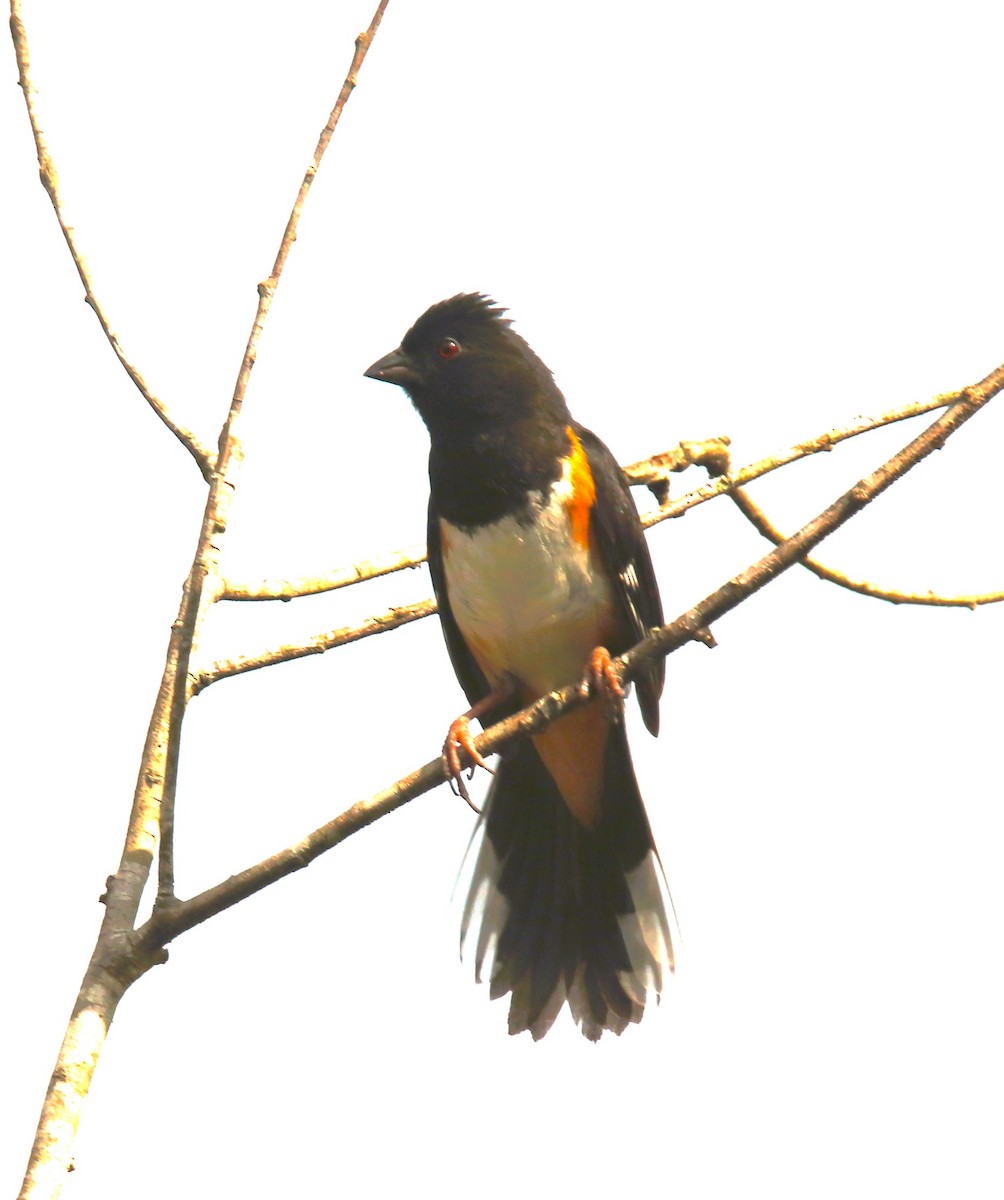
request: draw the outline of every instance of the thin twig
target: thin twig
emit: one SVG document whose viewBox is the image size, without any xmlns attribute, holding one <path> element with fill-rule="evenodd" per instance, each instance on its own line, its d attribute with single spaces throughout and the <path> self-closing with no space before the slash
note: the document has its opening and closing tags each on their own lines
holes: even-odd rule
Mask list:
<svg viewBox="0 0 1004 1200">
<path fill-rule="evenodd" d="M 425 545 L 417 545 L 330 571 L 318 576 L 308 576 L 285 579 L 265 579 L 253 584 L 244 584 L 224 579 L 220 599 L 236 601 L 290 600 L 296 597 L 314 595 L 338 589 L 405 569 L 418 567 L 426 560 Z"/>
<path fill-rule="evenodd" d="M 732 488 L 752 481 L 800 458 L 831 449 L 841 441 L 946 406 L 958 398 L 958 393 L 951 393 L 891 410 L 877 417 L 863 417 L 847 425 L 839 426 L 747 466 L 734 475 L 725 474 L 671 502 L 666 501 L 670 476 L 693 465 L 702 465 L 711 472 L 727 470 L 729 438 L 723 437 L 681 442 L 678 447 L 625 466 L 624 472 L 632 486 L 647 486 L 658 496 L 661 508 L 642 516 L 643 525 L 647 528 L 664 520 L 681 516 L 695 506 L 729 493 Z M 218 597 L 224 600 L 285 601 L 349 586 L 396 571 L 419 566 L 426 561 L 425 546 L 416 546 L 320 574 L 289 579 L 265 579 L 253 584 L 226 579 Z"/>
<path fill-rule="evenodd" d="M 435 600 L 425 600 L 415 604 L 390 608 L 383 613 L 372 616 L 356 625 L 344 627 L 316 635 L 304 642 L 286 644 L 253 656 L 238 656 L 232 659 L 218 660 L 204 671 L 193 673 L 190 682 L 190 695 L 195 695 L 219 680 L 277 664 L 316 654 L 377 634 L 392 630 L 435 613 L 437 608 Z"/>
<path fill-rule="evenodd" d="M 690 640 L 705 640 L 711 624 L 798 562 L 812 548 L 852 518 L 896 480 L 938 448 L 1004 386 L 1004 364 L 980 383 L 963 390 L 952 407 L 902 450 L 862 480 L 791 537 L 670 624 L 661 627 L 613 663 L 622 681 L 632 678 L 651 660 L 668 655 Z M 439 756 L 375 795 L 356 804 L 294 844 L 200 894 L 154 914 L 136 933 L 136 949 L 143 961 L 150 961 L 173 938 L 302 868 L 352 834 L 446 780 L 446 770 Z M 504 748 L 508 743 L 537 732 L 567 712 L 588 702 L 586 680 L 549 694 L 473 739 L 475 748 L 483 757 Z"/>
<path fill-rule="evenodd" d="M 822 451 L 828 451 L 841 442 L 864 433 L 941 408 L 956 402 L 962 393 L 953 392 L 896 408 L 876 417 L 861 417 L 847 425 L 839 426 L 751 464 L 734 473 L 714 479 L 677 500 L 663 505 L 660 509 L 644 514 L 641 519 L 646 529 L 667 519 L 681 516 L 690 509 L 751 482 L 797 460 Z M 645 483 L 650 487 L 675 469 L 661 466 L 660 460 L 664 455 L 626 468 L 633 483 Z"/>
<path fill-rule="evenodd" d="M 752 566 L 731 580 L 717 593 L 692 609 L 680 631 L 674 633 L 671 626 L 658 631 L 623 656 L 625 678 L 631 678 L 647 662 L 667 653 L 726 613 L 809 553 L 816 545 L 860 511 L 899 478 L 933 452 L 942 448 L 950 436 L 1004 388 L 1004 368 L 1003 364 L 980 382 L 961 390 L 947 411 L 898 453 L 847 492 L 825 510 Z"/>
<path fill-rule="evenodd" d="M 286 260 L 294 243 L 301 212 L 323 156 L 346 103 L 356 85 L 358 73 L 389 1 L 380 0 L 368 30 L 356 38 L 353 58 L 333 108 L 323 128 L 290 213 L 269 278 L 258 285 L 258 303 L 226 421 L 221 432 L 219 456 L 195 556 L 183 596 L 182 607 L 174 627 L 181 632 L 178 667 L 168 726 L 168 745 L 160 821 L 158 902 L 174 902 L 173 823 L 182 724 L 188 697 L 188 679 L 190 659 L 204 610 L 219 596 L 219 548 L 227 526 L 235 488 L 235 478 L 244 456 L 236 428 L 261 336 Z"/>
<path fill-rule="evenodd" d="M 86 302 L 95 313 L 104 334 L 120 363 L 140 393 L 157 416 L 194 458 L 204 478 L 211 483 L 215 456 L 193 432 L 172 417 L 165 403 L 152 393 L 139 370 L 126 354 L 101 304 L 96 297 L 86 261 L 77 243 L 74 225 L 65 216 L 65 203 L 60 193 L 58 174 L 49 152 L 35 102 L 36 90 L 30 78 L 30 57 L 21 12 L 21 0 L 11 0 L 10 26 L 19 69 L 19 81 L 25 100 L 36 147 L 41 182 L 52 204 L 59 224 L 84 289 Z"/>
<path fill-rule="evenodd" d="M 159 410 L 135 374 L 134 379 L 157 412 L 196 457 L 210 486 L 195 556 L 185 586 L 179 614 L 172 627 L 165 669 L 146 739 L 125 845 L 117 873 L 108 880 L 105 915 L 94 951 L 83 980 L 47 1092 L 21 1193 L 21 1200 L 57 1197 L 69 1169 L 82 1107 L 108 1029 L 125 989 L 164 954 L 155 950 L 148 956 L 135 942 L 135 918 L 151 868 L 153 848 L 159 835 L 161 851 L 156 913 L 170 908 L 174 901 L 172 837 L 180 735 L 186 705 L 189 663 L 204 614 L 219 594 L 218 549 L 227 524 L 241 452 L 236 427 L 265 318 L 290 249 L 307 192 L 389 0 L 380 0 L 368 30 L 357 38 L 350 68 L 298 193 L 270 277 L 258 287 L 259 303 L 215 459 Z M 28 53 L 18 0 L 12 0 L 11 26 L 43 178 L 89 298 L 123 364 L 131 372 L 91 295 L 89 280 L 57 201 L 55 171 L 34 117 Z"/>
<path fill-rule="evenodd" d="M 711 478 L 728 475 L 731 464 L 729 448 L 731 442 L 727 436 L 718 436 L 697 441 L 681 441 L 678 446 L 644 460 L 623 467 L 624 474 L 632 486 L 647 486 L 655 496 L 660 506 L 665 506 L 668 502 L 671 476 L 696 465 L 703 467 Z"/>
<path fill-rule="evenodd" d="M 821 579 L 866 596 L 898 604 L 909 604 L 942 607 L 964 607 L 974 610 L 980 606 L 1004 601 L 1004 591 L 958 595 L 944 595 L 933 592 L 914 593 L 882 587 L 865 580 L 856 580 L 809 557 L 801 559 L 800 565 Z M 785 535 L 778 530 L 746 491 L 738 488 L 729 494 L 739 509 L 763 537 L 777 545 L 785 541 Z"/>
<path fill-rule="evenodd" d="M 736 483 L 760 477 L 795 459 L 830 449 L 839 442 L 892 423 L 915 417 L 957 401 L 961 393 L 957 392 L 902 407 L 834 429 L 746 467 L 733 475 L 726 474 L 641 518 L 647 529 L 669 517 L 679 517 L 697 504 L 729 494 L 765 537 L 777 544 L 784 539 Z M 193 696 L 218 680 L 318 653 L 427 617 L 437 611 L 435 599 L 391 609 L 358 623 L 250 655 L 221 660 L 193 673 L 189 691 Z M 238 600 L 285 600 L 347 586 L 425 562 L 424 548 L 414 547 L 331 571 L 328 575 L 289 580 L 263 580 L 256 585 L 226 583 L 220 598 Z M 632 485 L 649 487 L 659 495 L 668 484 L 669 476 L 697 464 L 710 470 L 728 467 L 728 438 L 720 437 L 681 443 L 675 448 L 623 468 Z M 932 592 L 913 594 L 851 579 L 809 558 L 801 564 L 822 578 L 868 596 L 893 602 L 934 606 L 975 607 L 1004 600 L 1004 592 L 947 596 Z"/>
<path fill-rule="evenodd" d="M 732 475 L 727 436 L 695 442 L 681 442 L 677 448 L 625 468 L 625 473 L 633 484 L 644 484 L 652 490 L 662 506 L 667 503 L 670 476 L 695 464 L 704 467 L 711 476 L 728 476 L 734 485 L 737 479 L 746 478 L 754 469 L 760 474 L 766 474 L 764 467 L 790 455 L 831 450 L 838 442 L 896 421 L 900 421 L 958 400 L 958 392 L 890 411 L 877 418 L 861 418 L 851 426 L 839 427 L 776 456 Z M 811 558 L 806 558 L 799 564 L 821 579 L 874 599 L 927 606 L 975 608 L 982 605 L 1004 601 L 1004 591 L 958 595 L 943 595 L 930 590 L 920 593 L 881 587 L 866 580 L 856 580 Z M 763 536 L 778 546 L 786 536 L 778 530 L 748 493 L 739 487 L 733 486 L 727 493 L 743 514 Z"/>
</svg>

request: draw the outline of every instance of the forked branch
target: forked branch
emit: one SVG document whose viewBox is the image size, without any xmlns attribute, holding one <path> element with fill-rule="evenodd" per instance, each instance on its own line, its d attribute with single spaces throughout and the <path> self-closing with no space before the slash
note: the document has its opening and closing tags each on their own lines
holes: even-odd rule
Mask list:
<svg viewBox="0 0 1004 1200">
<path fill-rule="evenodd" d="M 948 411 L 887 462 L 859 482 L 795 534 L 670 624 L 657 629 L 614 663 L 624 680 L 630 679 L 650 660 L 667 655 L 691 640 L 706 641 L 709 626 L 802 559 L 811 550 L 936 449 L 1004 387 L 1003 364 L 984 380 L 960 392 Z M 182 933 L 301 868 L 354 833 L 446 780 L 446 770 L 439 756 L 377 794 L 358 803 L 295 843 L 194 897 L 157 912 L 137 931 L 134 951 L 145 961 L 152 961 L 164 946 Z M 482 756 L 502 749 L 511 742 L 539 731 L 565 713 L 588 702 L 584 680 L 547 695 L 474 739 L 475 747 Z"/>
<path fill-rule="evenodd" d="M 954 403 L 961 393 L 954 392 L 896 408 L 874 417 L 861 417 L 848 424 L 834 428 L 732 472 L 727 437 L 682 442 L 676 447 L 623 468 L 631 485 L 648 487 L 656 496 L 661 507 L 641 517 L 646 529 L 667 519 L 680 517 L 693 507 L 729 494 L 763 535 L 776 543 L 781 538 L 768 519 L 737 489 L 803 457 L 830 450 L 843 441 Z M 404 569 L 416 568 L 426 561 L 425 546 L 416 546 L 310 576 L 242 582 L 231 578 L 224 579 L 217 599 L 237 601 L 287 601 L 343 588 Z M 914 593 L 855 581 L 814 561 L 803 565 L 830 581 L 872 597 L 900 603 L 972 607 L 1004 599 L 1004 592 L 945 597 L 932 592 Z M 251 655 L 255 664 L 240 669 L 253 669 L 328 649 L 367 634 L 360 632 L 382 618 L 373 616 L 357 627 L 317 635 L 305 642 Z M 673 501 L 668 499 L 671 476 L 697 464 L 713 476 L 710 482 Z M 218 679 L 240 673 L 229 668 L 235 660 L 225 660 L 198 673 L 195 692 Z M 430 614 L 423 610 L 408 619 L 417 619 Z"/>
<path fill-rule="evenodd" d="M 21 0 L 11 0 L 10 26 L 19 70 L 19 83 L 23 93 L 36 148 L 41 182 L 52 204 L 61 230 L 83 286 L 86 301 L 96 315 L 105 336 L 120 363 L 140 393 L 158 417 L 193 457 L 207 482 L 211 482 L 216 456 L 193 432 L 172 416 L 166 404 L 151 391 L 138 368 L 126 354 L 118 337 L 111 327 L 109 319 L 95 293 L 90 273 L 76 237 L 74 224 L 66 217 L 65 204 L 59 188 L 58 174 L 50 154 L 35 100 L 36 90 L 31 80 L 29 51 L 21 14 Z"/>
<path fill-rule="evenodd" d="M 173 817 L 182 724 L 188 697 L 189 663 L 205 611 L 220 596 L 219 548 L 227 523 L 242 455 L 237 426 L 263 325 L 292 243 L 306 196 L 389 0 L 380 0 L 368 29 L 357 38 L 351 65 L 301 184 L 269 278 L 258 286 L 259 301 L 216 456 L 169 416 L 165 406 L 150 393 L 134 365 L 126 359 L 92 291 L 90 279 L 63 210 L 55 170 L 36 116 L 27 42 L 18 0 L 12 0 L 11 30 L 17 52 L 21 81 L 36 142 L 42 178 L 86 292 L 116 354 L 148 402 L 194 456 L 210 486 L 196 549 L 177 618 L 172 627 L 165 668 L 146 739 L 125 842 L 117 873 L 108 879 L 104 915 L 98 939 L 79 992 L 48 1089 L 21 1193 L 21 1199 L 58 1196 L 70 1165 L 81 1111 L 103 1043 L 121 997 L 132 982 L 164 956 L 160 949 L 147 956 L 134 937 L 136 915 L 159 839 L 160 871 L 156 911 L 174 906 Z"/>
<path fill-rule="evenodd" d="M 646 528 L 684 514 L 699 503 L 729 495 L 761 534 L 776 545 L 786 540 L 739 484 L 752 481 L 802 457 L 830 449 L 843 440 L 953 404 L 964 394 L 958 392 L 894 409 L 876 417 L 863 417 L 848 425 L 837 427 L 731 473 L 727 437 L 682 442 L 679 446 L 623 468 L 631 484 L 649 487 L 661 500 L 660 508 L 641 517 Z M 426 618 L 438 610 L 433 599 L 410 605 L 397 606 L 352 625 L 318 633 L 308 638 L 217 661 L 192 671 L 189 695 L 195 695 L 219 680 L 316 654 Z M 396 571 L 420 566 L 426 559 L 424 547 L 413 547 L 330 571 L 325 575 L 282 580 L 264 579 L 252 585 L 225 580 L 218 598 L 236 600 L 287 600 L 349 586 Z M 807 557 L 800 564 L 827 581 L 875 599 L 932 606 L 972 608 L 1004 600 L 1004 591 L 945 596 L 932 591 L 913 593 L 853 579 Z M 716 476 L 710 482 L 672 502 L 666 499 L 671 475 L 698 464 Z"/>
<path fill-rule="evenodd" d="M 438 758 L 371 798 L 358 803 L 300 841 L 198 896 L 183 901 L 174 896 L 173 818 L 182 725 L 189 697 L 213 680 L 380 632 L 435 611 L 431 601 L 396 610 L 298 647 L 287 647 L 218 664 L 192 680 L 191 665 L 200 627 L 208 607 L 220 599 L 286 598 L 346 585 L 419 563 L 422 555 L 411 550 L 354 568 L 351 578 L 336 572 L 315 580 L 269 581 L 249 587 L 221 579 L 219 557 L 242 456 L 237 425 L 265 320 L 293 242 L 305 199 L 389 0 L 379 2 L 368 30 L 357 39 L 351 65 L 302 181 L 269 276 L 258 285 L 258 304 L 217 452 L 206 447 L 169 413 L 125 354 L 97 299 L 71 224 L 66 218 L 56 174 L 37 115 L 20 2 L 12 0 L 11 28 L 43 182 L 90 303 L 113 350 L 147 402 L 197 462 L 210 487 L 201 528 L 179 614 L 172 628 L 163 678 L 149 727 L 119 869 L 108 881 L 104 918 L 94 952 L 81 986 L 48 1091 L 21 1196 L 56 1197 L 69 1167 L 80 1113 L 103 1042 L 122 995 L 135 980 L 166 957 L 165 945 L 182 933 L 303 866 L 361 828 L 444 780 L 444 768 Z M 866 424 L 870 428 L 951 403 L 949 410 L 899 454 L 852 489 L 791 538 L 672 623 L 656 631 L 618 661 L 626 679 L 651 657 L 666 655 L 689 640 L 707 640 L 709 625 L 794 563 L 946 439 L 1004 385 L 1004 366 L 977 386 Z M 482 734 L 474 743 L 483 755 L 540 729 L 586 699 L 581 684 L 570 684 Z M 721 479 L 654 513 L 646 524 L 654 524 L 789 462 L 863 431 L 849 426 Z M 159 894 L 150 919 L 137 930 L 136 917 L 158 843 L 160 855 Z M 727 462 L 726 442 L 681 448 L 679 461 Z M 678 469 L 664 456 L 636 480 L 663 492 L 667 472 Z"/>
<path fill-rule="evenodd" d="M 807 556 L 799 564 L 823 580 L 871 598 L 884 600 L 896 604 L 909 604 L 940 607 L 963 607 L 974 609 L 983 605 L 1004 601 L 1004 591 L 950 595 L 941 594 L 930 591 L 916 593 L 877 585 L 869 581 L 855 579 Z M 759 506 L 743 489 L 737 489 L 730 494 L 739 509 L 763 537 L 777 545 L 785 541 L 785 535 L 776 528 Z"/>
</svg>

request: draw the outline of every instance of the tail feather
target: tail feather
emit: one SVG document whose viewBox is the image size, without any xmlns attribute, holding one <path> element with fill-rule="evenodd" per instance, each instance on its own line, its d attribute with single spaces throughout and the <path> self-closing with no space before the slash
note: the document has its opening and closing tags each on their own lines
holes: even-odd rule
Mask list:
<svg viewBox="0 0 1004 1200">
<path fill-rule="evenodd" d="M 633 770 L 624 725 L 619 723 L 609 729 L 600 817 L 595 829 L 587 829 L 569 811 L 531 740 L 520 743 L 501 760 L 468 856 L 469 890 L 462 916 L 461 940 L 464 951 L 473 950 L 476 979 L 488 978 L 492 999 L 510 994 L 510 1033 L 529 1031 L 535 1040 L 543 1037 L 566 1002 L 586 1038 L 597 1040 L 607 1030 L 620 1034 L 629 1024 L 641 1021 L 648 998 L 661 994 L 665 971 L 673 970 L 673 954 L 662 870 Z"/>
</svg>

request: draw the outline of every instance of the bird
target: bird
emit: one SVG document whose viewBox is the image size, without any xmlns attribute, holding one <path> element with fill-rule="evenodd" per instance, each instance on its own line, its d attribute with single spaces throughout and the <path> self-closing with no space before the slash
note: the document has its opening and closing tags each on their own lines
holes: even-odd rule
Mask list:
<svg viewBox="0 0 1004 1200">
<path fill-rule="evenodd" d="M 461 917 L 461 954 L 473 957 L 476 982 L 488 981 L 492 1000 L 509 995 L 509 1034 L 529 1031 L 535 1042 L 547 1033 L 565 1003 L 590 1042 L 641 1020 L 649 999 L 659 997 L 674 965 L 668 888 L 633 767 L 623 717 L 624 691 L 610 662 L 664 622 L 660 595 L 644 532 L 625 477 L 608 446 L 573 418 L 552 374 L 488 294 L 465 292 L 431 306 L 408 330 L 399 347 L 368 367 L 365 377 L 401 386 L 408 395 L 430 434 L 427 556 L 446 647 L 470 708 L 451 723 L 444 748 L 448 772 L 466 798 L 461 755 L 491 770 L 473 746 L 468 721 L 478 718 L 485 727 L 558 688 L 586 678 L 592 699 L 539 732 L 502 750 L 464 863 L 470 882 Z M 657 736 L 665 667 L 661 658 L 638 674 L 635 684 L 644 725 Z"/>
</svg>

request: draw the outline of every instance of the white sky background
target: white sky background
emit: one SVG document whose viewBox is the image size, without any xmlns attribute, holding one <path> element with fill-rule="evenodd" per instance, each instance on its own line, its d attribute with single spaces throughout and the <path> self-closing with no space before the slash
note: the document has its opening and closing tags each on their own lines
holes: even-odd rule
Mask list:
<svg viewBox="0 0 1004 1200">
<path fill-rule="evenodd" d="M 692 646 L 671 657 L 661 739 L 634 730 L 635 756 L 683 929 L 678 972 L 661 1007 L 620 1038 L 589 1046 L 564 1015 L 544 1043 L 506 1037 L 505 1014 L 458 964 L 451 893 L 473 818 L 443 787 L 181 941 L 123 1001 L 95 1080 L 65 1196 L 77 1200 L 227 1195 L 470 1195 L 861 1196 L 999 1196 L 1003 1182 L 1000 701 L 1004 613 L 899 608 L 846 593 L 795 570 L 716 626 L 717 651 Z M 318 571 L 422 540 L 427 438 L 403 393 L 361 377 L 430 303 L 462 290 L 490 290 L 556 374 L 574 412 L 627 462 L 689 438 L 728 433 L 739 464 L 846 421 L 978 380 L 1003 359 L 999 16 L 990 5 L 610 4 L 392 2 L 313 191 L 266 330 L 244 410 L 245 463 L 224 562 L 235 577 Z M 6 963 L 0 1169 L 4 1195 L 16 1191 L 61 1033 L 97 929 L 104 878 L 116 867 L 143 737 L 203 506 L 201 476 L 119 369 L 88 307 L 42 188 L 10 50 L 0 108 L 5 219 L 4 343 L 7 680 L 0 885 Z M 68 206 L 111 321 L 154 390 L 211 444 L 223 419 L 257 299 L 305 165 L 372 7 L 365 1 L 197 6 L 61 3 L 25 4 L 39 105 Z M 194 701 L 186 723 L 178 814 L 178 891 L 187 896 L 265 856 L 433 756 L 462 700 L 433 620 L 326 655 L 221 683 Z M 999 400 L 819 552 L 848 572 L 907 589 L 990 590 L 1004 584 L 1000 489 L 1004 402 Z M 204 640 L 207 657 L 261 649 L 428 595 L 425 570 L 291 605 L 221 606 Z M 763 553 L 763 543 L 724 500 L 650 534 L 668 617 L 676 615 Z M 778 474 L 755 491 L 780 525 L 793 530 L 921 429 L 898 427 Z"/>
</svg>

